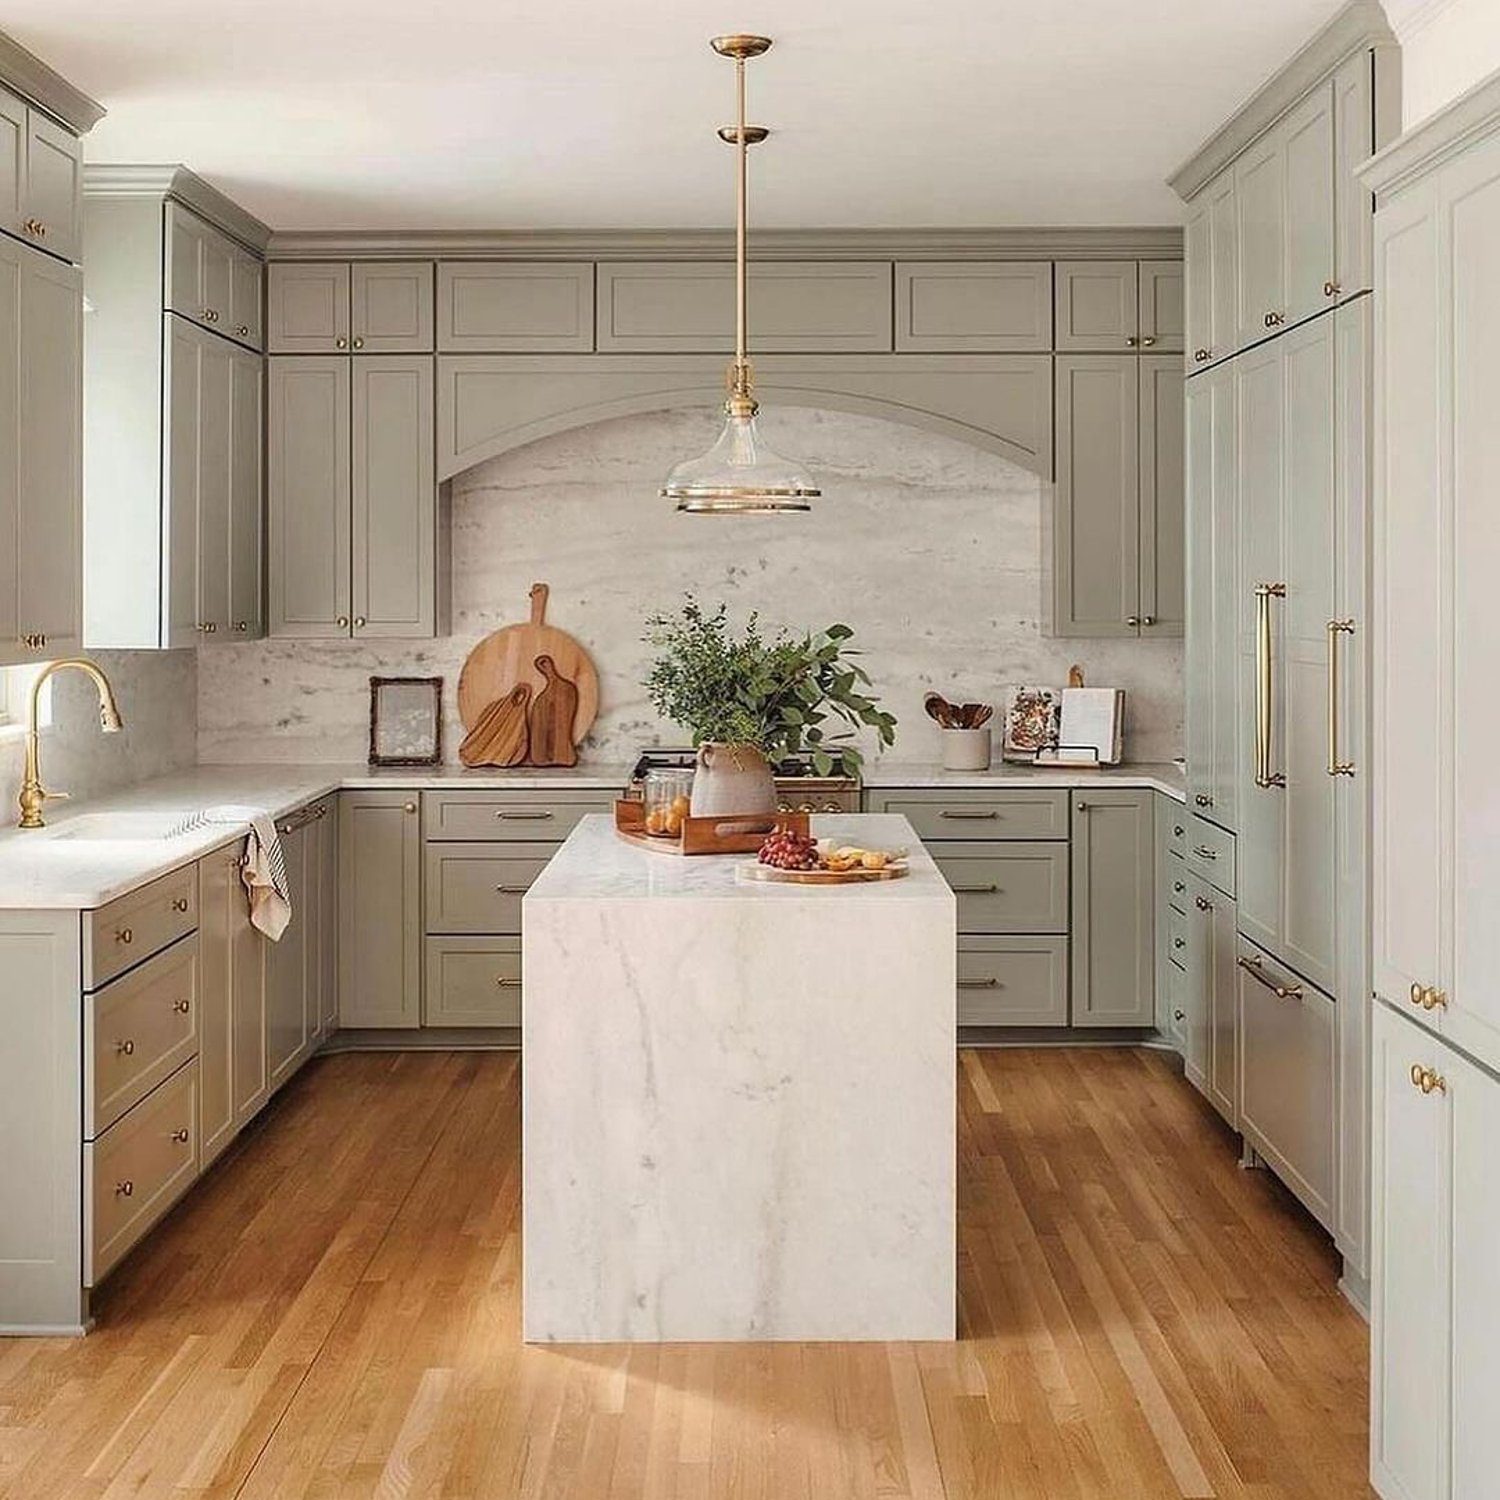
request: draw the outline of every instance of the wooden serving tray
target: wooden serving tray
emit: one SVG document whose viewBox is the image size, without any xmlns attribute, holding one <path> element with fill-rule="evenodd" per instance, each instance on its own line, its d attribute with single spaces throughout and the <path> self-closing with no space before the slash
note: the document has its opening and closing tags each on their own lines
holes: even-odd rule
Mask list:
<svg viewBox="0 0 1500 1500">
<path fill-rule="evenodd" d="M 854 869 L 843 871 L 824 869 L 790 870 L 757 863 L 741 864 L 737 869 L 737 877 L 748 882 L 780 883 L 825 886 L 866 883 L 899 879 L 909 874 L 909 866 L 904 863 L 886 866 L 878 870 Z"/>
<path fill-rule="evenodd" d="M 686 817 L 680 838 L 674 838 L 648 834 L 645 830 L 645 805 L 640 799 L 618 799 L 615 804 L 615 827 L 618 836 L 628 842 L 657 853 L 684 856 L 758 853 L 767 836 L 776 830 L 789 829 L 807 837 L 809 830 L 809 818 L 805 812 L 793 812 L 735 817 Z"/>
</svg>

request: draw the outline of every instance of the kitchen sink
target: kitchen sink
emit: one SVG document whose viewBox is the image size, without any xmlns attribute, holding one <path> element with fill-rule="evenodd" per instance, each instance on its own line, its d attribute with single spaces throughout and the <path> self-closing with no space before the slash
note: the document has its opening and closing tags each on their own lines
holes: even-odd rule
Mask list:
<svg viewBox="0 0 1500 1500">
<path fill-rule="evenodd" d="M 85 814 L 57 826 L 50 834 L 53 839 L 83 842 L 164 841 L 190 834 L 202 826 L 202 815 L 196 812 L 122 812 Z"/>
</svg>

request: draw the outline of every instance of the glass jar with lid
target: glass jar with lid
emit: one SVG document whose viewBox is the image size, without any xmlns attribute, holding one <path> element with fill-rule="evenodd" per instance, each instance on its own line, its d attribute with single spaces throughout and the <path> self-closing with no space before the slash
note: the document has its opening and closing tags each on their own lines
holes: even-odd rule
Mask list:
<svg viewBox="0 0 1500 1500">
<path fill-rule="evenodd" d="M 654 768 L 645 773 L 643 791 L 646 832 L 654 837 L 681 838 L 684 821 L 689 813 L 694 772 L 689 768 Z"/>
</svg>

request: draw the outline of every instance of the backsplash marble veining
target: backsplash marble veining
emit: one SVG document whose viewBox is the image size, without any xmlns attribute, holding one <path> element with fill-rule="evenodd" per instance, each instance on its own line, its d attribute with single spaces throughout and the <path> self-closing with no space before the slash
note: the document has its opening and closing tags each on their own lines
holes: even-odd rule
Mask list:
<svg viewBox="0 0 1500 1500">
<path fill-rule="evenodd" d="M 545 579 L 551 587 L 548 621 L 572 633 L 591 651 L 601 678 L 601 710 L 584 755 L 596 760 L 626 761 L 643 741 L 682 742 L 683 733 L 658 721 L 639 685 L 650 653 L 641 639 L 646 616 L 679 603 L 685 591 L 799 630 L 843 620 L 853 627 L 878 691 L 901 723 L 891 760 L 935 761 L 939 734 L 920 709 L 925 692 L 994 700 L 1007 682 L 1065 682 L 1070 663 L 1082 663 L 1090 683 L 1127 689 L 1127 758 L 1158 761 L 1182 754 L 1182 642 L 1049 640 L 1042 633 L 1042 482 L 1018 466 L 965 444 L 894 423 L 836 412 L 775 408 L 761 419 L 774 446 L 803 459 L 822 480 L 824 497 L 807 516 L 716 518 L 678 516 L 655 492 L 673 462 L 707 447 L 719 430 L 715 413 L 682 411 L 621 418 L 542 440 L 475 468 L 453 482 L 453 631 L 447 638 L 421 642 L 269 641 L 200 649 L 198 661 L 198 748 L 202 760 L 363 760 L 368 743 L 368 677 L 403 674 L 444 676 L 445 757 L 454 761 L 462 733 L 456 717 L 455 685 L 467 651 L 486 631 L 526 618 L 530 584 Z"/>
<path fill-rule="evenodd" d="M 42 735 L 43 782 L 77 799 L 102 795 L 115 789 L 192 766 L 196 760 L 195 707 L 197 695 L 197 659 L 194 652 L 100 651 L 87 653 L 109 676 L 125 725 L 118 734 L 106 735 L 100 730 L 97 694 L 91 682 L 78 673 L 60 673 L 51 680 L 52 722 Z M 11 823 L 23 772 L 24 743 L 19 733 L 8 730 L 0 739 L 0 825 Z M 24 703 L 17 705 L 17 718 L 24 712 Z"/>
</svg>

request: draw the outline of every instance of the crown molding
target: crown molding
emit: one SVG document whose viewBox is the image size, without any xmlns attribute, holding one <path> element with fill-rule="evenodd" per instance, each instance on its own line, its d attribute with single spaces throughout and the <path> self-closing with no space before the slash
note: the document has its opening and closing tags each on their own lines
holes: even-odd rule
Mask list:
<svg viewBox="0 0 1500 1500">
<path fill-rule="evenodd" d="M 1312 89 L 1358 51 L 1396 47 L 1396 40 L 1379 0 L 1352 0 L 1236 111 L 1234 115 L 1168 178 L 1169 185 L 1187 201 Z"/>
<path fill-rule="evenodd" d="M 103 107 L 6 34 L 0 31 L 0 79 L 80 136 L 86 134 L 107 113 Z"/>
<path fill-rule="evenodd" d="M 347 260 L 397 258 L 484 259 L 529 261 L 733 259 L 734 232 L 720 229 L 640 230 L 296 231 L 272 233 L 266 254 L 277 260 Z M 851 229 L 760 230 L 749 237 L 753 260 L 851 260 L 866 259 L 990 260 L 1057 259 L 1181 259 L 1184 250 L 1180 226 L 1135 228 Z"/>
<path fill-rule="evenodd" d="M 83 185 L 86 197 L 168 197 L 180 202 L 219 229 L 258 252 L 264 252 L 271 235 L 270 228 L 182 164 L 107 164 L 85 163 Z"/>
<path fill-rule="evenodd" d="M 1479 83 L 1375 155 L 1360 170 L 1361 181 L 1382 203 L 1431 173 L 1434 169 L 1489 137 L 1500 135 L 1500 72 Z"/>
</svg>

